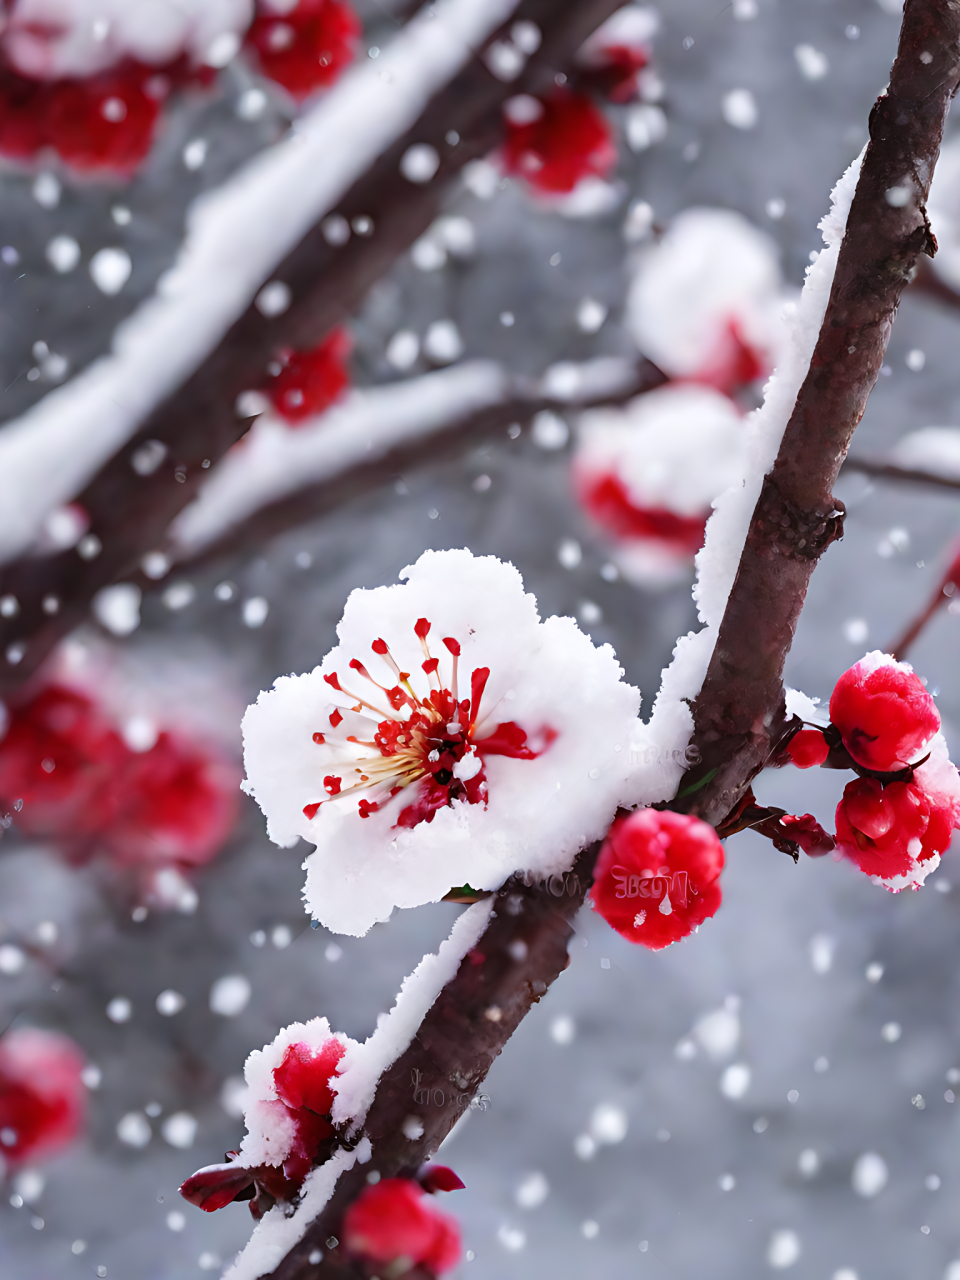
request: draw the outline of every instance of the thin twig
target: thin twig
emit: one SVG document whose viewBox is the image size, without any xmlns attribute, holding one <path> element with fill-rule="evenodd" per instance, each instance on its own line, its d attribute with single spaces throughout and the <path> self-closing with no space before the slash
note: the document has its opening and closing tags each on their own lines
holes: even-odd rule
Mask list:
<svg viewBox="0 0 960 1280">
<path fill-rule="evenodd" d="M 916 483 L 953 490 L 960 490 L 960 477 L 952 477 L 921 469 L 903 467 L 880 458 L 873 458 L 857 455 L 845 459 L 841 470 L 857 472 L 878 479 L 884 479 L 896 482 Z"/>
<path fill-rule="evenodd" d="M 950 602 L 960 588 L 960 555 L 954 546 L 954 556 L 951 563 L 939 581 L 927 604 L 914 619 L 888 652 L 899 661 L 903 661 L 908 652 L 923 630 L 940 608 Z"/>
</svg>

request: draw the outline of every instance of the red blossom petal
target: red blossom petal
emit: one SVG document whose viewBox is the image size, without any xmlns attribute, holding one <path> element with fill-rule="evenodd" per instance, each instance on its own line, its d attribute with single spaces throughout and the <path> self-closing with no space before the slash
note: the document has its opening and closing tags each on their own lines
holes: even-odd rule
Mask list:
<svg viewBox="0 0 960 1280">
<path fill-rule="evenodd" d="M 492 754 L 527 760 L 536 759 L 539 753 L 532 750 L 527 744 L 527 733 L 514 722 L 504 722 L 497 725 L 491 734 L 475 742 L 476 749 L 482 755 Z"/>
<path fill-rule="evenodd" d="M 180 1195 L 190 1203 L 207 1212 L 212 1212 L 232 1202 L 255 1183 L 253 1171 L 233 1163 L 224 1163 L 204 1167 L 186 1179 L 179 1189 Z"/>
<path fill-rule="evenodd" d="M 368 1187 L 348 1207 L 343 1220 L 344 1245 L 349 1252 L 377 1263 L 390 1264 L 404 1258 L 413 1266 L 422 1265 L 436 1274 L 456 1266 L 460 1256 L 460 1236 L 456 1222 L 436 1208 L 417 1183 L 403 1178 L 390 1178 Z"/>
<path fill-rule="evenodd" d="M 681 516 L 665 508 L 641 508 L 634 504 L 623 481 L 615 474 L 579 475 L 574 475 L 579 498 L 589 515 L 602 527 L 621 538 L 649 538 L 665 543 L 684 554 L 692 556 L 703 546 L 708 512 L 698 516 Z"/>
<path fill-rule="evenodd" d="M 360 22 L 350 5 L 341 0 L 299 0 L 288 11 L 281 14 L 269 11 L 258 14 L 247 33 L 245 43 L 257 59 L 264 74 L 285 87 L 296 99 L 303 99 L 316 89 L 333 84 L 353 58 L 357 41 L 362 31 Z"/>
<path fill-rule="evenodd" d="M 15 1135 L 13 1141 L 5 1141 L 2 1148 L 3 1158 L 13 1165 L 52 1154 L 70 1144 L 83 1128 L 86 1104 L 86 1089 L 81 1078 L 84 1060 L 79 1048 L 66 1035 L 32 1028 L 19 1028 L 0 1036 L 0 1128 Z"/>
<path fill-rule="evenodd" d="M 590 176 L 606 177 L 616 163 L 617 156 L 610 127 L 605 117 L 588 97 L 558 86 L 540 101 L 543 111 L 537 119 L 526 123 L 516 123 L 507 119 L 503 154 L 506 171 L 523 177 L 538 191 L 554 194 L 571 192 L 583 178 Z"/>
<path fill-rule="evenodd" d="M 438 1191 L 448 1192 L 460 1189 L 465 1189 L 465 1184 L 453 1170 L 446 1166 L 434 1164 L 428 1164 L 422 1167 L 418 1176 L 418 1180 L 425 1191 L 432 1194 Z"/>
<path fill-rule="evenodd" d="M 328 1116 L 333 1106 L 334 1095 L 328 1084 L 345 1052 L 343 1044 L 332 1036 L 318 1050 L 302 1042 L 288 1046 L 280 1065 L 272 1072 L 278 1097 L 289 1107 L 295 1110 L 304 1107 L 320 1116 Z"/>
</svg>

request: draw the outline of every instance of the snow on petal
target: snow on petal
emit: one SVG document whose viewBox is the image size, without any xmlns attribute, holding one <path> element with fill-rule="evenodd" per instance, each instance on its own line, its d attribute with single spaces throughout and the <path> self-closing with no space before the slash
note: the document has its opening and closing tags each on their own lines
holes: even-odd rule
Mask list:
<svg viewBox="0 0 960 1280">
<path fill-rule="evenodd" d="M 266 814 L 269 836 L 288 847 L 302 836 L 317 847 L 305 862 L 307 908 L 331 930 L 360 935 L 397 908 L 441 899 L 454 885 L 495 890 L 517 869 L 545 876 L 567 869 L 580 849 L 603 834 L 631 787 L 631 744 L 640 694 L 625 682 L 611 647 L 596 648 L 570 618 L 541 619 L 514 566 L 463 551 L 428 552 L 402 573 L 403 584 L 352 592 L 337 630 L 340 643 L 310 674 L 282 678 L 248 710 L 243 722 L 248 789 Z M 452 772 L 473 746 L 483 759 L 483 769 L 466 778 Z"/>
<path fill-rule="evenodd" d="M 641 351 L 670 376 L 704 382 L 726 391 L 768 374 L 782 353 L 784 296 L 776 248 L 772 241 L 735 212 L 695 207 L 678 214 L 661 240 L 642 253 L 627 301 L 626 320 Z"/>
</svg>

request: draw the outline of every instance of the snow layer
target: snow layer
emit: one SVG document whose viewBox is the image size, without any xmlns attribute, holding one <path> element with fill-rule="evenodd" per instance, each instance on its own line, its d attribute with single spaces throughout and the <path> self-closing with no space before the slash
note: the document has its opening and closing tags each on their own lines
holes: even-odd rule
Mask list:
<svg viewBox="0 0 960 1280">
<path fill-rule="evenodd" d="M 763 405 L 748 418 L 749 439 L 747 464 L 742 483 L 727 490 L 716 500 L 714 513 L 708 522 L 705 545 L 697 557 L 697 581 L 693 590 L 703 628 L 679 638 L 671 665 L 666 669 L 649 724 L 644 726 L 636 749 L 661 762 L 660 794 L 650 794 L 654 770 L 636 776 L 640 785 L 632 800 L 647 803 L 674 795 L 683 771 L 683 749 L 687 746 L 693 725 L 689 702 L 699 693 L 708 667 L 763 479 L 774 463 L 786 427 L 808 369 L 828 301 L 848 215 L 859 176 L 863 152 L 834 187 L 830 209 L 820 225 L 826 247 L 808 268 L 801 298 L 790 316 L 782 361 L 766 385 Z"/>
<path fill-rule="evenodd" d="M 318 1050 L 333 1037 L 346 1047 L 357 1047 L 355 1042 L 341 1033 L 334 1036 L 325 1017 L 316 1017 L 305 1023 L 295 1023 L 282 1030 L 271 1044 L 250 1054 L 245 1063 L 244 1074 L 249 1090 L 244 1106 L 244 1116 L 248 1131 L 241 1146 L 239 1163 L 251 1168 L 264 1164 L 280 1166 L 290 1154 L 296 1130 L 295 1121 L 277 1094 L 273 1073 L 281 1065 L 288 1046 L 305 1042 L 311 1049 Z"/>
<path fill-rule="evenodd" d="M 954 827 L 960 819 L 960 776 L 955 765 L 951 762 L 945 736 L 938 732 L 924 750 L 929 753 L 929 759 L 914 771 L 914 779 L 936 807 L 951 811 Z M 920 889 L 928 876 L 940 865 L 941 854 L 935 853 L 923 861 L 915 862 L 910 871 L 899 876 L 889 877 L 880 881 L 889 891 L 897 893 L 906 888 Z"/>
<path fill-rule="evenodd" d="M 901 467 L 926 471 L 946 478 L 960 480 L 960 428 L 930 426 L 908 434 L 895 445 L 891 452 L 891 462 Z"/>
<path fill-rule="evenodd" d="M 933 270 L 949 287 L 960 290 L 960 137 L 956 136 L 942 145 L 927 201 L 927 214 L 938 243 L 938 252 L 932 260 Z"/>
<path fill-rule="evenodd" d="M 320 217 L 332 210 L 346 189 L 419 117 L 433 92 L 457 73 L 472 51 L 514 10 L 517 0 L 438 0 L 405 26 L 375 61 L 366 58 L 350 68 L 330 93 L 301 117 L 291 134 L 248 164 L 220 188 L 199 198 L 190 215 L 186 238 L 177 263 L 160 281 L 156 293 L 117 329 L 112 351 L 0 431 L 0 474 L 4 475 L 6 501 L 0 506 L 0 558 L 11 558 L 35 542 L 47 513 L 75 496 L 98 468 L 124 444 L 151 409 L 196 369 L 228 328 L 249 305 L 274 268 Z"/>
<path fill-rule="evenodd" d="M 356 1163 L 365 1164 L 371 1158 L 370 1140 L 364 1137 L 353 1151 L 337 1150 L 329 1160 L 308 1174 L 302 1188 L 300 1202 L 296 1212 L 287 1218 L 284 1212 L 285 1206 L 279 1204 L 267 1212 L 256 1226 L 248 1243 L 224 1274 L 223 1280 L 254 1280 L 274 1270 L 285 1256 L 302 1238 L 308 1226 L 320 1213 L 332 1195 L 341 1174 L 353 1168 Z"/>
<path fill-rule="evenodd" d="M 154 66 L 166 65 L 186 53 L 194 63 L 223 66 L 239 48 L 242 36 L 254 17 L 254 0 L 15 0 L 3 40 L 4 49 L 17 71 L 34 79 L 53 79 L 70 76 L 87 77 L 128 57 Z"/>
<path fill-rule="evenodd" d="M 625 320 L 644 354 L 672 377 L 709 381 L 723 377 L 724 368 L 731 359 L 732 331 L 771 368 L 781 359 L 784 335 L 783 311 L 784 295 L 775 243 L 735 212 L 695 207 L 678 214 L 661 240 L 642 251 L 627 301 Z"/>
<path fill-rule="evenodd" d="M 336 1125 L 352 1121 L 354 1132 L 362 1126 L 381 1076 L 406 1050 L 427 1013 L 444 987 L 455 975 L 463 958 L 477 943 L 490 921 L 495 900 L 491 897 L 469 907 L 457 918 L 450 935 L 440 946 L 437 953 L 426 955 L 411 975 L 404 979 L 395 1004 L 389 1014 L 380 1014 L 376 1031 L 362 1044 L 350 1042 L 340 1064 L 338 1078 L 330 1083 L 336 1096 L 331 1117 Z"/>
<path fill-rule="evenodd" d="M 490 361 L 476 361 L 397 384 L 352 392 L 346 400 L 306 425 L 294 429 L 273 415 L 262 414 L 240 445 L 231 450 L 213 472 L 196 501 L 184 510 L 171 529 L 176 557 L 193 554 L 260 507 L 308 485 L 328 480 L 353 466 L 376 459 L 396 445 L 422 437 L 477 410 L 505 400 L 511 383 L 501 367 Z"/>
<path fill-rule="evenodd" d="M 474 558 L 468 551 L 427 552 L 401 574 L 405 584 L 352 592 L 337 631 L 341 643 L 311 673 L 281 678 L 247 710 L 243 723 L 248 790 L 265 812 L 269 837 L 284 847 L 303 837 L 317 847 L 306 861 L 305 900 L 312 914 L 332 930 L 361 936 L 399 907 L 440 900 L 452 887 L 468 883 L 476 889 L 496 889 L 517 869 L 545 876 L 566 870 L 581 848 L 604 834 L 619 804 L 632 793 L 636 763 L 629 748 L 635 730 L 640 694 L 625 682 L 611 646 L 595 647 L 570 618 L 539 619 L 534 596 L 524 594 L 519 572 L 493 557 Z M 449 682 L 449 659 L 440 637 L 451 636 L 460 642 L 461 696 L 468 691 L 470 674 L 482 665 L 491 669 L 475 740 L 481 740 L 501 722 L 513 721 L 544 748 L 535 760 L 486 756 L 487 804 L 456 801 L 408 830 L 395 827 L 400 811 L 414 799 L 414 788 L 407 788 L 366 819 L 359 816 L 354 795 L 325 801 L 311 819 L 303 808 L 326 798 L 322 779 L 343 761 L 346 749 L 312 741 L 315 730 L 327 730 L 330 713 L 353 699 L 334 697 L 323 676 L 337 672 L 348 688 L 371 689 L 347 667 L 352 658 L 369 663 L 375 678 L 394 680 L 384 660 L 371 656 L 371 644 L 382 636 L 421 697 L 428 691 L 414 623 L 425 616 L 432 623 L 433 653 L 442 655 L 441 680 Z M 343 731 L 365 738 L 374 730 L 369 718 L 346 711 Z M 353 759 L 379 759 L 356 745 Z"/>
</svg>

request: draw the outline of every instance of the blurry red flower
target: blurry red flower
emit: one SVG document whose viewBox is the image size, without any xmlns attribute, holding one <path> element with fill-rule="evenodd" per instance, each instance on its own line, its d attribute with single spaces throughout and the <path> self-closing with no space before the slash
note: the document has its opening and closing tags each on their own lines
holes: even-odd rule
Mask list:
<svg viewBox="0 0 960 1280">
<path fill-rule="evenodd" d="M 897 771 L 915 761 L 940 727 L 940 715 L 931 696 L 909 666 L 886 659 L 878 653 L 858 662 L 838 679 L 830 701 L 830 715 L 851 757 L 862 767 L 882 772 Z"/>
<path fill-rule="evenodd" d="M 679 551 L 692 556 L 703 546 L 708 511 L 701 516 L 683 516 L 664 508 L 642 508 L 633 503 L 623 481 L 615 474 L 580 475 L 574 470 L 574 480 L 577 485 L 579 498 L 589 515 L 602 527 L 621 538 L 651 538 L 667 544 Z"/>
<path fill-rule="evenodd" d="M 0 1153 L 9 1162 L 14 1164 L 52 1154 L 69 1144 L 81 1131 L 84 1120 L 86 1091 L 81 1079 L 85 1059 L 76 1044 L 64 1034 L 30 1028 L 9 1031 L 0 1038 Z"/>
<path fill-rule="evenodd" d="M 692 816 L 643 808 L 615 821 L 599 854 L 591 896 L 594 908 L 620 933 L 629 940 L 658 951 L 690 933 L 719 908 L 723 896 L 718 882 L 724 863 L 724 850 L 714 828 Z"/>
<path fill-rule="evenodd" d="M 610 127 L 604 115 L 589 98 L 558 86 L 548 96 L 538 99 L 522 98 L 525 110 L 511 118 L 507 115 L 503 154 L 506 171 L 523 177 L 537 190 L 548 194 L 569 193 L 587 176 L 605 177 L 616 164 L 617 154 Z"/>
<path fill-rule="evenodd" d="M 285 87 L 295 99 L 303 99 L 318 88 L 332 84 L 352 60 L 362 28 L 357 16 L 346 0 L 294 0 L 293 4 L 280 0 L 258 0 L 257 15 L 247 33 L 245 43 L 255 54 L 264 75 Z"/>
<path fill-rule="evenodd" d="M 119 784 L 121 796 L 116 816 L 103 833 L 103 843 L 117 863 L 142 866 L 150 864 L 200 866 L 214 857 L 227 839 L 234 822 L 238 805 L 238 771 L 222 758 L 164 730 L 152 748 L 142 753 L 127 752 Z"/>
<path fill-rule="evenodd" d="M 288 352 L 281 371 L 267 384 L 266 393 L 278 412 L 289 422 L 296 423 L 322 412 L 339 399 L 351 383 L 347 363 L 352 344 L 348 331 L 339 328 L 334 330 L 314 349 L 304 352 Z"/>
<path fill-rule="evenodd" d="M 8 726 L 0 744 L 0 804 L 9 810 L 21 798 L 24 806 L 17 816 L 17 825 L 28 835 L 82 840 L 103 830 L 114 820 L 120 801 L 119 778 L 129 751 L 117 732 L 90 699 L 73 689 L 51 684 L 28 700 L 10 707 Z"/>
<path fill-rule="evenodd" d="M 452 1269 L 459 1262 L 461 1247 L 459 1228 L 455 1220 L 439 1210 L 416 1182 L 400 1178 L 389 1178 L 366 1188 L 347 1210 L 343 1222 L 344 1243 L 349 1252 L 374 1262 L 392 1267 L 391 1274 L 399 1276 L 417 1265 L 437 1274 Z"/>
</svg>

